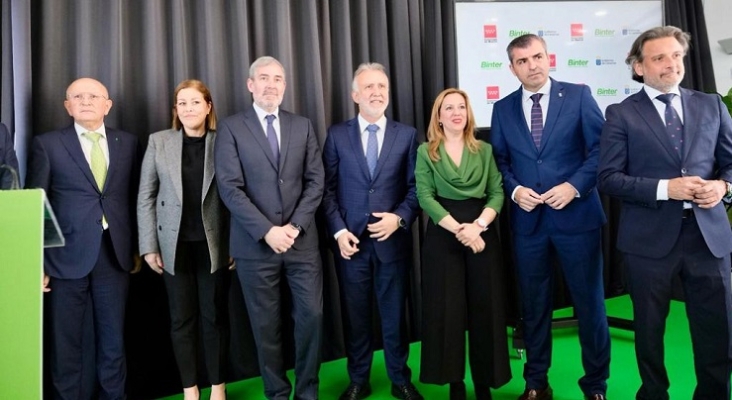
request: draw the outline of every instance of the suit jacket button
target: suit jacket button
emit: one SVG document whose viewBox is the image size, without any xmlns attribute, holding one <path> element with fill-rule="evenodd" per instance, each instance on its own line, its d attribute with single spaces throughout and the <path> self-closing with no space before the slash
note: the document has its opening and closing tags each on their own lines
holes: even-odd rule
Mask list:
<svg viewBox="0 0 732 400">
<path fill-rule="evenodd" d="M 161 232 L 162 230 L 162 226 L 160 225 L 159 224 L 158 228 Z"/>
<path fill-rule="evenodd" d="M 538 161 L 537 159 L 537 164 L 542 164 L 542 160 L 540 158 Z"/>
<path fill-rule="evenodd" d="M 683 168 L 682 167 L 681 172 L 683 175 L 687 174 L 687 172 L 688 172 L 686 168 Z"/>
<path fill-rule="evenodd" d="M 279 179 L 278 182 L 281 186 L 284 182 L 282 179 Z"/>
<path fill-rule="evenodd" d="M 165 202 L 163 201 L 161 201 L 161 206 L 164 206 L 165 204 Z"/>
<path fill-rule="evenodd" d="M 373 189 L 371 189 L 370 188 L 369 193 L 373 193 L 376 191 Z"/>
</svg>

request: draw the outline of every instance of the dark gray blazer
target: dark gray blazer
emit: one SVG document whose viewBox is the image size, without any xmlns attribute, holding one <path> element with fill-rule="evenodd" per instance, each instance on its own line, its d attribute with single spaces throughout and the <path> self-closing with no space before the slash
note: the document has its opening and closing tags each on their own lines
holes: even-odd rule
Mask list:
<svg viewBox="0 0 732 400">
<path fill-rule="evenodd" d="M 261 124 L 252 106 L 245 110 L 221 121 L 218 125 L 218 136 L 215 152 L 216 175 L 222 200 L 231 213 L 231 251 L 233 257 L 250 260 L 263 260 L 275 254 L 262 238 L 272 227 L 293 223 L 301 226 L 303 230 L 288 253 L 296 257 L 299 252 L 318 252 L 318 235 L 314 220 L 314 216 L 322 198 L 324 187 L 324 171 L 316 134 L 309 119 L 279 109 L 280 135 L 280 156 L 279 165 L 275 164 L 274 158 Z"/>
<path fill-rule="evenodd" d="M 183 131 L 170 129 L 151 134 L 142 164 L 137 209 L 140 254 L 161 253 L 165 271 L 174 275 L 176 249 L 181 221 L 183 191 L 181 167 L 183 140 Z M 227 217 L 225 208 L 220 200 L 214 175 L 214 166 L 213 155 L 216 132 L 210 131 L 206 135 L 202 205 L 202 218 L 211 258 L 211 273 L 227 265 L 228 253 Z"/>
</svg>

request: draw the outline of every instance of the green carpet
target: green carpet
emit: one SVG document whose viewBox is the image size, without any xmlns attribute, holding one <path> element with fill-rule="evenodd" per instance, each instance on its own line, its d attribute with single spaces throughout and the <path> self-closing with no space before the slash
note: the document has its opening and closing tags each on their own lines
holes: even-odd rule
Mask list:
<svg viewBox="0 0 732 400">
<path fill-rule="evenodd" d="M 687 320 L 683 303 L 673 301 L 667 325 L 666 342 L 666 363 L 671 384 L 669 394 L 672 399 L 691 399 L 695 383 L 691 345 Z M 554 390 L 554 400 L 582 400 L 583 396 L 576 382 L 582 374 L 579 346 L 576 327 L 553 330 L 553 365 L 549 373 L 550 383 Z M 608 397 L 612 400 L 633 400 L 640 383 L 635 358 L 632 332 L 611 328 L 612 348 L 611 374 L 608 384 Z M 349 383 L 345 359 L 324 363 L 321 368 L 320 398 L 326 400 L 336 399 Z M 493 392 L 494 400 L 515 400 L 525 387 L 522 377 L 523 362 L 512 349 L 511 365 L 514 378 L 507 384 Z M 422 384 L 418 382 L 420 354 L 420 342 L 411 345 L 409 364 L 413 371 L 414 382 L 426 399 L 448 399 L 448 387 Z M 393 399 L 389 393 L 390 383 L 385 373 L 382 351 L 375 354 L 371 381 L 373 392 L 369 399 Z M 261 378 L 253 378 L 227 385 L 229 399 L 263 399 Z M 608 315 L 623 318 L 632 318 L 632 312 L 628 296 L 606 301 Z M 572 311 L 558 310 L 554 316 L 568 316 Z M 469 377 L 466 381 L 471 399 L 472 386 Z M 208 399 L 208 390 L 203 390 L 202 399 Z M 182 399 L 182 394 L 165 399 Z M 295 379 L 290 370 L 290 379 Z"/>
</svg>

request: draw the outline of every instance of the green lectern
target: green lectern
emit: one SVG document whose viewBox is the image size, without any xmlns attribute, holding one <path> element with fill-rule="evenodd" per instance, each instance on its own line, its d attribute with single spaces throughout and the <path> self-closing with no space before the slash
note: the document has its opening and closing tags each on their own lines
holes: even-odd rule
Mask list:
<svg viewBox="0 0 732 400">
<path fill-rule="evenodd" d="M 43 294 L 41 288 L 43 269 L 43 247 L 64 246 L 64 239 L 43 190 L 35 190 L 0 190 L 0 399 L 42 399 L 42 324 Z"/>
</svg>

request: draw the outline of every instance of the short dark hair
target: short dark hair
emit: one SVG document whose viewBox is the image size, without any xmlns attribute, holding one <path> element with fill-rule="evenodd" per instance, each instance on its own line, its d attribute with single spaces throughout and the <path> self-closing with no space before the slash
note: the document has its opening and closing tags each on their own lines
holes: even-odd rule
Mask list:
<svg viewBox="0 0 732 400">
<path fill-rule="evenodd" d="M 626 59 L 625 63 L 631 67 L 632 79 L 643 84 L 644 81 L 642 76 L 635 74 L 634 64 L 643 62 L 643 55 L 642 51 L 645 43 L 651 40 L 659 39 L 669 37 L 673 37 L 682 45 L 685 54 L 688 52 L 691 36 L 677 27 L 668 25 L 670 26 L 663 26 L 655 27 L 645 31 L 636 38 Z"/>
<path fill-rule="evenodd" d="M 539 41 L 542 45 L 546 53 L 547 47 L 545 40 L 541 37 L 535 34 L 528 33 L 517 37 L 510 42 L 506 49 L 508 56 L 510 62 L 513 63 L 513 58 L 512 51 L 516 48 L 524 49 L 530 46 L 533 41 Z"/>
<path fill-rule="evenodd" d="M 194 79 L 189 79 L 181 82 L 176 88 L 174 92 L 173 100 L 172 115 L 173 123 L 172 125 L 174 130 L 179 130 L 183 128 L 183 125 L 178 116 L 176 105 L 177 103 L 177 95 L 182 89 L 191 88 L 200 92 L 203 96 L 205 102 L 211 105 L 211 109 L 206 118 L 205 125 L 206 131 L 215 131 L 216 129 L 217 118 L 211 94 L 207 86 L 202 81 Z"/>
</svg>

